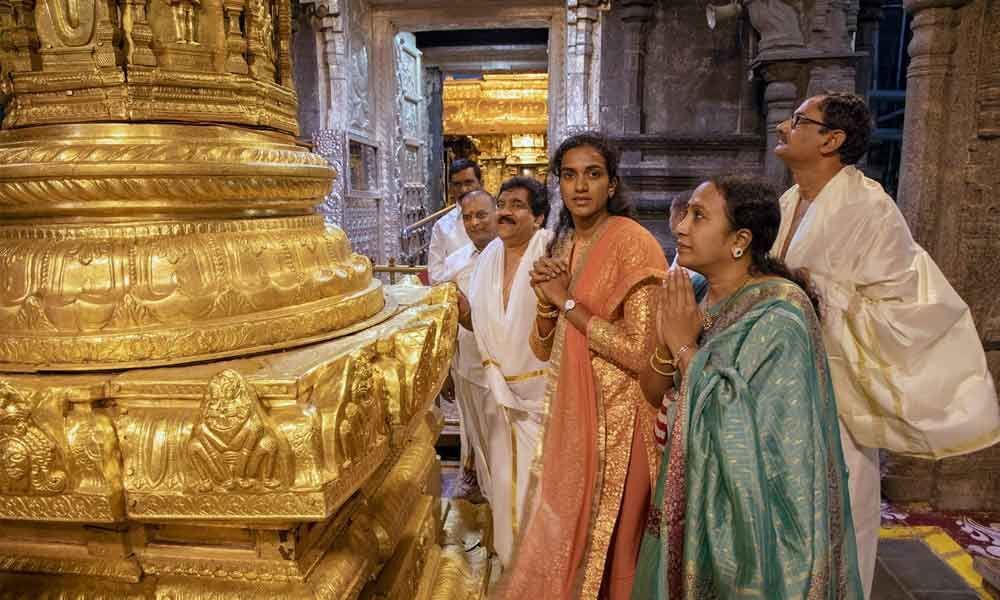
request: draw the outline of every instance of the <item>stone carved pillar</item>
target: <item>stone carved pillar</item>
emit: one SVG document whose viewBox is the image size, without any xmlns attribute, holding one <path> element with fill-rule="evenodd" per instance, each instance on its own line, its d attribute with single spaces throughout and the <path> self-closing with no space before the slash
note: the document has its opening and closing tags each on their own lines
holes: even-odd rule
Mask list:
<svg viewBox="0 0 1000 600">
<path fill-rule="evenodd" d="M 646 48 L 646 26 L 652 11 L 652 0 L 622 0 L 625 35 L 624 49 L 625 85 L 623 116 L 624 133 L 629 134 L 642 133 L 644 59 Z"/>
<path fill-rule="evenodd" d="M 599 108 L 599 87 L 594 80 L 594 74 L 599 74 L 600 69 L 594 65 L 596 38 L 599 34 L 600 0 L 567 0 L 566 104 L 567 108 L 566 123 L 566 133 L 595 127 Z"/>
<path fill-rule="evenodd" d="M 788 172 L 783 162 L 773 152 L 777 142 L 777 125 L 791 117 L 798 101 L 798 93 L 795 81 L 798 69 L 791 65 L 769 65 L 764 74 L 767 85 L 764 96 L 766 105 L 767 149 L 765 160 L 765 176 L 780 190 L 787 188 Z"/>
<path fill-rule="evenodd" d="M 907 75 L 907 92 L 898 203 L 917 240 L 931 238 L 936 224 L 933 204 L 938 201 L 940 181 L 944 174 L 944 164 L 940 146 L 933 141 L 943 139 L 948 125 L 948 97 L 952 77 L 949 72 L 956 43 L 957 9 L 965 5 L 969 0 L 904 0 L 904 7 L 913 14 L 913 37 L 908 48 L 911 59 Z"/>
</svg>

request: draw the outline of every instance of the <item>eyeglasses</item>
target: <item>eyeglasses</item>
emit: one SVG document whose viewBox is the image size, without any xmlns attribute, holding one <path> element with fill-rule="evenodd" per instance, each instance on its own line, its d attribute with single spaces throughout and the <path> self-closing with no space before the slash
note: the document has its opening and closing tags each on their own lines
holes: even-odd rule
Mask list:
<svg viewBox="0 0 1000 600">
<path fill-rule="evenodd" d="M 801 122 L 805 122 L 817 125 L 827 129 L 838 129 L 822 121 L 812 119 L 800 113 L 795 112 L 791 118 L 791 128 L 796 130 Z"/>
</svg>

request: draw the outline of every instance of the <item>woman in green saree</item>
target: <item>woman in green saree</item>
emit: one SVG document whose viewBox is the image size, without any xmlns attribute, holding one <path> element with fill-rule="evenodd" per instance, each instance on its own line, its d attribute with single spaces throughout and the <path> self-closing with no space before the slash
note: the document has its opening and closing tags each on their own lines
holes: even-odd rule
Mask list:
<svg viewBox="0 0 1000 600">
<path fill-rule="evenodd" d="M 776 193 L 765 183 L 751 178 L 723 177 L 699 185 L 677 230 L 679 265 L 703 274 L 709 284 L 700 302 L 684 269 L 673 268 L 663 288 L 657 315 L 658 345 L 641 380 L 647 400 L 664 406 L 665 445 L 633 589 L 633 599 L 787 598 L 862 599 L 836 408 L 814 300 L 798 283 L 805 283 L 768 255 L 781 222 Z"/>
</svg>

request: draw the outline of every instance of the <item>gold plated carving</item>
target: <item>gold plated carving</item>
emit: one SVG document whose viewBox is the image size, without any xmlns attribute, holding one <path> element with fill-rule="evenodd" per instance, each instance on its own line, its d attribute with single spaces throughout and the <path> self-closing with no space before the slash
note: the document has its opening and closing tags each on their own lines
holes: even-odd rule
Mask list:
<svg viewBox="0 0 1000 600">
<path fill-rule="evenodd" d="M 62 524 L 58 539 L 79 539 L 75 551 L 29 528 L 16 529 L 17 544 L 0 537 L 0 568 L 29 572 L 76 573 L 139 582 L 121 592 L 137 593 L 146 585 L 179 598 L 199 598 L 210 588 L 221 598 L 267 597 L 281 583 L 283 596 L 308 598 L 355 597 L 373 580 L 372 589 L 395 590 L 391 597 L 410 598 L 403 590 L 420 589 L 420 597 L 429 597 L 438 584 L 440 516 L 430 479 L 439 477 L 434 447 L 441 423 L 426 412 L 439 388 L 454 348 L 457 317 L 454 287 L 449 285 L 417 294 L 410 287 L 401 294 L 411 303 L 380 325 L 350 336 L 282 353 L 210 364 L 85 375 L 7 375 L 0 386 L 4 415 L 12 415 L 11 425 L 42 429 L 49 486 L 62 474 L 64 493 L 108 488 L 125 491 L 124 510 L 115 517 L 119 533 L 87 546 L 85 527 L 94 515 L 79 514 L 79 525 Z M 0 577 L 5 590 L 29 589 L 38 582 L 30 575 Z M 37 505 L 32 520 L 56 521 L 66 516 L 57 505 Z M 45 584 L 53 589 L 79 590 L 79 581 L 59 578 Z M 99 556 L 121 555 L 122 561 L 97 570 Z M 170 577 L 148 585 L 142 574 Z M 12 558 L 17 549 L 30 552 L 31 560 Z M 69 449 L 51 454 L 61 436 Z M 111 456 L 120 470 L 103 467 Z M 22 473 L 4 463 L 3 472 Z M 0 498 L 6 501 L 12 492 L 3 489 Z M 0 519 L 19 518 L 4 511 Z M 106 415 L 118 414 L 113 425 Z"/>
<path fill-rule="evenodd" d="M 184 599 L 356 598 L 377 581 L 388 591 L 416 589 L 425 598 L 447 574 L 435 536 L 440 527 L 435 441 L 441 424 L 428 413 L 453 354 L 457 324 L 456 288 L 383 287 L 340 229 L 326 225 L 315 209 L 337 176 L 325 160 L 297 142 L 296 99 L 292 78 L 290 0 L 0 0 L 0 97 L 4 118 L 0 132 L 0 522 L 0 586 L 4 598 L 160 598 Z"/>
<path fill-rule="evenodd" d="M 297 134 L 296 98 L 292 83 L 289 51 L 290 11 L 288 0 L 250 0 L 248 7 L 225 0 L 163 0 L 110 2 L 106 0 L 37 0 L 6 0 L 2 5 L 7 16 L 0 20 L 0 37 L 9 40 L 0 51 L 0 66 L 8 91 L 15 93 L 4 118 L 4 127 L 24 127 L 43 124 L 119 121 L 141 122 L 161 119 L 270 127 L 293 135 Z"/>
<path fill-rule="evenodd" d="M 7 494 L 48 495 L 62 492 L 67 485 L 64 458 L 54 439 L 35 423 L 33 415 L 35 405 L 7 383 L 0 382 L 0 492 Z"/>
<path fill-rule="evenodd" d="M 239 373 L 228 369 L 210 379 L 201 408 L 201 414 L 186 445 L 189 463 L 188 470 L 198 492 L 245 490 L 261 491 L 279 489 L 294 470 L 286 441 L 281 439 L 262 411 L 256 392 Z"/>
<path fill-rule="evenodd" d="M 545 133 L 548 123 L 548 108 L 547 104 L 548 74 L 484 74 L 482 80 L 445 80 L 443 88 L 444 118 L 444 132 L 449 135 L 474 135 L 530 133 Z"/>
</svg>

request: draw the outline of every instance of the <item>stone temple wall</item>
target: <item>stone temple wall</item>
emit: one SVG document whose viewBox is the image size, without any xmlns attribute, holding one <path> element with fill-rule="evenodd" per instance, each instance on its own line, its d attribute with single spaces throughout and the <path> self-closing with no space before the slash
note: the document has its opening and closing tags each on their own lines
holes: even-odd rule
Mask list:
<svg viewBox="0 0 1000 600">
<path fill-rule="evenodd" d="M 626 185 L 638 207 L 641 221 L 656 235 L 670 257 L 674 252 L 665 217 L 672 198 L 695 187 L 701 180 L 720 172 L 761 172 L 766 139 L 762 135 L 763 116 L 755 101 L 757 86 L 747 78 L 750 60 L 748 42 L 754 31 L 738 19 L 720 21 L 715 31 L 707 27 L 704 4 L 695 2 L 627 1 L 613 3 L 604 20 L 601 103 L 602 128 L 625 148 L 621 171 Z"/>
<path fill-rule="evenodd" d="M 1000 264 L 996 259 L 1000 244 L 1000 104 L 1000 4 L 993 0 L 908 0 L 904 3 L 913 16 L 914 39 L 909 48 L 912 60 L 909 72 L 899 203 L 918 242 L 928 250 L 971 309 L 995 380 L 1000 379 L 1000 304 L 997 299 Z M 935 462 L 888 456 L 883 491 L 897 501 L 924 501 L 942 509 L 1000 510 L 1000 446 L 973 454 Z"/>
</svg>

